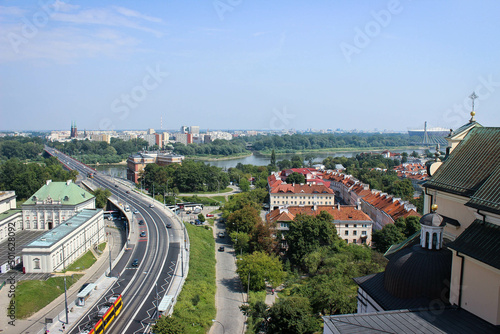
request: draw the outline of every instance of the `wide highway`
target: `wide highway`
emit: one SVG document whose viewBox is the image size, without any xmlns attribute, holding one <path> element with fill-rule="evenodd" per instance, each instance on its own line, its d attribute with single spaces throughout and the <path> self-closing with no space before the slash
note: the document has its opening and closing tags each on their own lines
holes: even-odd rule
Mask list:
<svg viewBox="0 0 500 334">
<path fill-rule="evenodd" d="M 157 316 L 156 307 L 169 287 L 177 265 L 181 265 L 179 260 L 180 248 L 184 239 L 183 228 L 178 222 L 170 219 L 160 207 L 150 207 L 152 200 L 144 197 L 111 178 L 100 173 L 50 147 L 45 147 L 48 153 L 58 158 L 60 162 L 68 168 L 77 170 L 84 179 L 90 172 L 95 173 L 90 183 L 98 187 L 109 189 L 113 195 L 129 205 L 131 211 L 138 210 L 130 224 L 131 236 L 127 251 L 113 269 L 112 275 L 118 277 L 117 281 L 108 292 L 73 328 L 71 333 L 85 333 L 85 327 L 92 323 L 99 308 L 114 294 L 122 294 L 124 305 L 120 314 L 108 329 L 108 333 L 148 333 L 150 324 Z M 133 259 L 138 259 L 138 266 L 132 266 Z M 172 228 L 167 228 L 167 222 L 171 224 Z M 137 224 L 141 220 L 145 222 L 141 225 Z M 145 232 L 145 236 L 141 237 L 141 232 Z"/>
</svg>

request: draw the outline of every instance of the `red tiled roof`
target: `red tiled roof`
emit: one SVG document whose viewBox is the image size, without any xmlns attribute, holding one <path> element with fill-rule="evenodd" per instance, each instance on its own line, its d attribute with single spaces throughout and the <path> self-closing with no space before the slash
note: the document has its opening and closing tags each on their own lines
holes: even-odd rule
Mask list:
<svg viewBox="0 0 500 334">
<path fill-rule="evenodd" d="M 340 206 L 340 210 L 337 206 L 317 206 L 317 210 L 313 210 L 313 206 L 306 206 L 302 207 L 289 207 L 286 209 L 288 212 L 278 209 L 272 210 L 268 215 L 268 222 L 291 221 L 294 219 L 296 215 L 301 214 L 313 215 L 315 216 L 319 214 L 323 211 L 325 211 L 332 215 L 335 221 L 365 221 L 370 222 L 372 221 L 370 217 L 360 210 L 353 206 Z"/>
<path fill-rule="evenodd" d="M 334 194 L 333 190 L 329 188 L 324 185 L 304 185 L 294 184 L 296 185 L 288 184 L 280 184 L 271 188 L 270 193 L 306 193 L 313 194 L 311 193 L 328 194 Z"/>
</svg>

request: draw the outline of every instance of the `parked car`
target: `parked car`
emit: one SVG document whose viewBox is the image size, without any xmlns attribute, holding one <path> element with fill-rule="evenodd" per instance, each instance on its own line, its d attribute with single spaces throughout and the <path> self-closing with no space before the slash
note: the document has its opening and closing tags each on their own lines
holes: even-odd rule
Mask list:
<svg viewBox="0 0 500 334">
<path fill-rule="evenodd" d="M 224 252 L 224 246 L 220 246 L 218 249 L 219 252 Z"/>
<path fill-rule="evenodd" d="M 139 264 L 139 260 L 138 259 L 134 259 L 131 265 L 134 267 L 137 267 Z"/>
<path fill-rule="evenodd" d="M 147 232 L 143 231 L 140 233 L 140 237 L 146 237 L 146 233 Z"/>
<path fill-rule="evenodd" d="M 218 235 L 220 238 L 224 238 L 225 237 L 225 233 L 223 232 L 219 232 Z"/>
<path fill-rule="evenodd" d="M 140 220 L 139 223 L 139 225 L 144 225 L 144 221 L 142 220 Z"/>
<path fill-rule="evenodd" d="M 207 219 L 209 217 L 214 217 L 214 214 L 206 214 Z"/>
</svg>

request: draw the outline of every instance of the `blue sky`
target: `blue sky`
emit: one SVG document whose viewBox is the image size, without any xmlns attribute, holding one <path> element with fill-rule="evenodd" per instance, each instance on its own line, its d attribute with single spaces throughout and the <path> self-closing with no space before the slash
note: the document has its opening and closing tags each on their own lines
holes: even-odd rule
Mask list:
<svg viewBox="0 0 500 334">
<path fill-rule="evenodd" d="M 69 129 L 72 121 L 76 121 L 79 129 L 159 129 L 163 117 L 163 129 L 177 129 L 182 125 L 198 125 L 203 129 L 320 129 L 403 130 L 422 127 L 425 120 L 432 126 L 454 128 L 469 120 L 470 103 L 467 99 L 474 89 L 479 97 L 476 101 L 477 120 L 485 126 L 499 126 L 500 88 L 500 26 L 498 1 L 285 1 L 212 0 L 194 1 L 12 1 L 0 1 L 0 130 L 34 130 Z"/>
</svg>

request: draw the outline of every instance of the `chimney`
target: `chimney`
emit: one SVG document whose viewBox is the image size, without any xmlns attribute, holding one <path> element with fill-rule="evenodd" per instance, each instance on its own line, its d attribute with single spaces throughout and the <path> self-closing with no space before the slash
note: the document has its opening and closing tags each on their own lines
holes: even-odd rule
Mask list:
<svg viewBox="0 0 500 334">
<path fill-rule="evenodd" d="M 337 208 L 340 212 L 340 203 L 337 203 Z"/>
<path fill-rule="evenodd" d="M 358 200 L 356 204 L 357 204 L 357 210 L 361 210 L 361 204 L 360 206 L 361 203 L 359 199 Z"/>
</svg>

